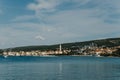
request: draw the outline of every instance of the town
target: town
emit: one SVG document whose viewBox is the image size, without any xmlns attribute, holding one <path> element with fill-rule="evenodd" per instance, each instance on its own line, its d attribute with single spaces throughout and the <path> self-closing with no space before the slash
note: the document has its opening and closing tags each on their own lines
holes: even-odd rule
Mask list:
<svg viewBox="0 0 120 80">
<path fill-rule="evenodd" d="M 108 55 L 109 56 L 113 56 L 113 54 L 117 52 L 119 50 L 120 46 L 111 47 L 101 46 L 97 46 L 97 44 L 93 43 L 88 44 L 90 45 L 85 45 L 81 47 L 82 46 L 73 46 L 70 48 L 66 48 L 62 47 L 62 44 L 59 45 L 58 48 L 57 48 L 54 50 L 45 50 L 43 51 L 39 50 L 27 51 L 11 51 L 13 50 L 7 51 L 3 51 L 3 54 L 1 55 L 6 56 L 53 56 L 68 55 L 76 55 L 81 56 L 79 55 L 90 56 L 104 56 Z"/>
</svg>

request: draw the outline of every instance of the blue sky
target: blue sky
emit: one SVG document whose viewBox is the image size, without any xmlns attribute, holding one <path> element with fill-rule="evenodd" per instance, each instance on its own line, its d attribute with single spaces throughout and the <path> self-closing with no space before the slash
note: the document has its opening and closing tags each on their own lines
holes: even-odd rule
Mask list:
<svg viewBox="0 0 120 80">
<path fill-rule="evenodd" d="M 63 43 L 80 41 L 84 41 L 98 39 L 115 37 L 119 37 L 120 33 L 120 4 L 119 6 L 120 0 L 0 0 L 0 48 L 4 48 L 21 46 L 36 45 L 47 45 Z"/>
</svg>

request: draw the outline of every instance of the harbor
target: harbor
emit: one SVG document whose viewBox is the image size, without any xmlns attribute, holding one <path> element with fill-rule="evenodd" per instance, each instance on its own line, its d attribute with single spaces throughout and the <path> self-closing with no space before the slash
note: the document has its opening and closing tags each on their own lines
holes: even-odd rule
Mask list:
<svg viewBox="0 0 120 80">
<path fill-rule="evenodd" d="M 91 43 L 91 44 L 83 46 L 84 47 L 76 46 L 72 46 L 71 48 L 67 48 L 67 49 L 63 47 L 62 46 L 61 44 L 57 46 L 58 47 L 53 50 L 43 50 L 45 51 L 38 50 L 24 51 L 12 51 L 11 47 L 10 49 L 6 51 L 6 50 L 3 51 L 2 56 L 6 57 L 9 56 L 60 56 L 64 55 L 69 56 L 71 55 L 76 56 L 74 55 L 79 56 L 98 56 L 96 57 L 104 56 L 108 56 L 106 55 L 111 56 L 115 56 L 112 54 L 115 54 L 120 48 L 120 46 L 110 47 L 106 47 L 104 46 L 98 47 L 97 44 Z M 119 57 L 118 55 L 117 57 Z"/>
</svg>

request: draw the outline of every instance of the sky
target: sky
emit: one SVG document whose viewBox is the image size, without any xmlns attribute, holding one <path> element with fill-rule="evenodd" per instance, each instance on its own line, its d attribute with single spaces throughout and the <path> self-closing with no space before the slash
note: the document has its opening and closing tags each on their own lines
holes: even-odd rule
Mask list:
<svg viewBox="0 0 120 80">
<path fill-rule="evenodd" d="M 98 39 L 111 38 L 119 37 L 120 35 L 120 4 L 119 6 L 120 0 L 0 0 L 0 48 L 5 48 L 22 46 L 39 45 L 48 45 L 64 43 L 85 41 Z"/>
</svg>

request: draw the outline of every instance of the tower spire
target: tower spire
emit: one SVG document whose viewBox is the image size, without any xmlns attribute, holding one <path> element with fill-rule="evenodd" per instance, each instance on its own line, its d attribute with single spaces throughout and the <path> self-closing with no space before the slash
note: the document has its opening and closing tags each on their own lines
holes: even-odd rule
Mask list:
<svg viewBox="0 0 120 80">
<path fill-rule="evenodd" d="M 62 51 L 62 47 L 60 43 L 59 48 L 60 53 Z"/>
<path fill-rule="evenodd" d="M 60 43 L 59 48 L 59 54 L 62 54 L 62 47 Z"/>
</svg>

